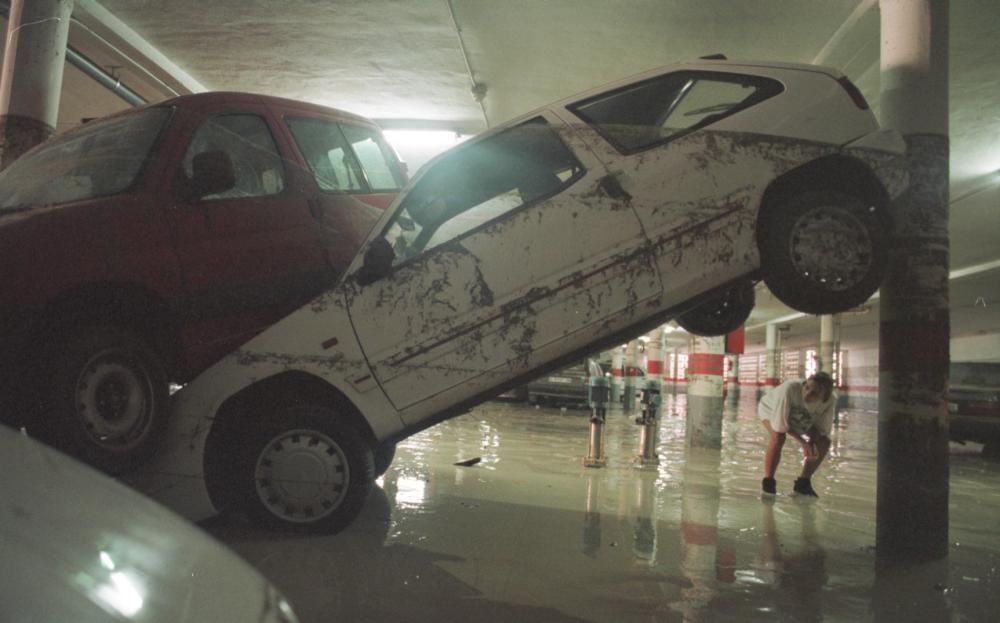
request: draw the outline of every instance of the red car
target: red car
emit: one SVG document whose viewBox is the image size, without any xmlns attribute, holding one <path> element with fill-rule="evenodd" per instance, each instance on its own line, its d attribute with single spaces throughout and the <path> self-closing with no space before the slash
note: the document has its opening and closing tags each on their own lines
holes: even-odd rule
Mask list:
<svg viewBox="0 0 1000 623">
<path fill-rule="evenodd" d="M 176 98 L 85 124 L 33 149 L 0 174 L 0 414 L 5 422 L 22 426 L 86 461 L 112 472 L 125 468 L 147 455 L 162 428 L 169 381 L 183 382 L 335 283 L 405 180 L 402 166 L 373 122 L 346 112 L 290 100 L 242 93 L 204 93 Z"/>
</svg>

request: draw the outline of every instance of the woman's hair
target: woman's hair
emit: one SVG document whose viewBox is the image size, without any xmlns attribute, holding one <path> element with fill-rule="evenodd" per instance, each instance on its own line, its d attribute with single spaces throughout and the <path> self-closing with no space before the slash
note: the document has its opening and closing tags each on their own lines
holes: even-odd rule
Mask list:
<svg viewBox="0 0 1000 623">
<path fill-rule="evenodd" d="M 809 377 L 809 379 L 822 388 L 828 397 L 833 392 L 833 378 L 829 373 L 820 371 Z"/>
</svg>

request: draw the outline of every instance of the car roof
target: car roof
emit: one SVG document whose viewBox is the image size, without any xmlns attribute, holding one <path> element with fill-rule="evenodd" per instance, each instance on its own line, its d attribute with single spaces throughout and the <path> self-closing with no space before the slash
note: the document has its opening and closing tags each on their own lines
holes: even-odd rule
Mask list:
<svg viewBox="0 0 1000 623">
<path fill-rule="evenodd" d="M 194 111 L 203 111 L 221 108 L 233 107 L 238 108 L 242 105 L 264 105 L 281 111 L 320 115 L 326 117 L 331 117 L 337 120 L 362 125 L 378 127 L 374 121 L 363 116 L 340 109 L 292 99 L 255 93 L 227 91 L 209 91 L 200 93 L 181 95 L 173 98 L 128 109 L 94 120 L 96 121 L 130 115 L 150 108 L 172 107 Z"/>
</svg>

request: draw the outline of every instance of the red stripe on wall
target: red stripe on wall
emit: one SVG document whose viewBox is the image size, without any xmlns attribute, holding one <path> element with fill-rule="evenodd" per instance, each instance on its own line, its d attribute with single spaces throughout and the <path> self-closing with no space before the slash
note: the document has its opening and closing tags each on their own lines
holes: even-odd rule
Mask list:
<svg viewBox="0 0 1000 623">
<path fill-rule="evenodd" d="M 694 353 L 689 356 L 687 371 L 687 376 L 696 375 L 709 375 L 722 376 L 724 368 L 724 356 L 720 354 Z"/>
</svg>

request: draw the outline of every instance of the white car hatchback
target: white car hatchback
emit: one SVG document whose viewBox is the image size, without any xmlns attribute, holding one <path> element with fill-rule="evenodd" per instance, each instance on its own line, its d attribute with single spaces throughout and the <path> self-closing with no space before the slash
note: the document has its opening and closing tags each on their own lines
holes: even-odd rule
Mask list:
<svg viewBox="0 0 1000 623">
<path fill-rule="evenodd" d="M 380 220 L 340 284 L 276 324 L 212 367 L 175 395 L 167 444 L 136 482 L 151 494 L 195 519 L 228 509 L 246 511 L 265 525 L 335 532 L 354 519 L 376 477 L 390 462 L 395 442 L 511 387 L 674 318 L 693 333 L 722 335 L 743 323 L 753 306 L 753 282 L 763 279 L 777 297 L 795 309 L 814 314 L 842 312 L 863 302 L 881 285 L 890 233 L 889 204 L 906 187 L 905 146 L 898 133 L 881 130 L 859 91 L 838 71 L 809 65 L 703 60 L 655 70 L 546 106 L 455 147 L 422 168 Z"/>
</svg>

